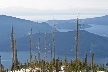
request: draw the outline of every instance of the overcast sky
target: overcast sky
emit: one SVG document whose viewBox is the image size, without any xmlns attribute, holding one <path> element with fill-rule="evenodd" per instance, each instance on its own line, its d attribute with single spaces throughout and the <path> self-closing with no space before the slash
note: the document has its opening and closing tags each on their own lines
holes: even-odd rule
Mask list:
<svg viewBox="0 0 108 72">
<path fill-rule="evenodd" d="M 31 18 L 36 15 L 61 15 L 65 14 L 63 15 L 68 15 L 77 14 L 77 12 L 81 13 L 82 14 L 90 13 L 94 14 L 92 13 L 96 14 L 96 13 L 101 15 L 105 15 L 108 14 L 108 0 L 0 0 L 0 14 L 3 14 L 15 16 L 19 17 L 26 18 L 29 16 L 29 19 L 31 16 Z"/>
</svg>

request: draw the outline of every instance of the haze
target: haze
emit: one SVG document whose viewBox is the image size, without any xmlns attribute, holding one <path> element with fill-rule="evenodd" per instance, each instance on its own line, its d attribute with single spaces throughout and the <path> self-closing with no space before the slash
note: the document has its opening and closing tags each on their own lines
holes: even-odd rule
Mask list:
<svg viewBox="0 0 108 72">
<path fill-rule="evenodd" d="M 108 0 L 0 0 L 0 14 L 3 14 L 17 17 L 22 18 L 33 20 L 45 20 L 52 19 L 53 15 L 55 18 L 56 19 L 68 19 L 75 18 L 78 12 L 80 13 L 81 18 L 93 17 L 98 16 L 107 15 L 108 13 Z"/>
</svg>

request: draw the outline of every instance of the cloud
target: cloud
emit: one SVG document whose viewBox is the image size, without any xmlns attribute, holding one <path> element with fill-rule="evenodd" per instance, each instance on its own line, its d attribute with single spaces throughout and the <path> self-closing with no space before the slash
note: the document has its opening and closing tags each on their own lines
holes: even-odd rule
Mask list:
<svg viewBox="0 0 108 72">
<path fill-rule="evenodd" d="M 78 12 L 83 15 L 90 14 L 108 14 L 108 9 L 93 8 L 78 8 L 80 9 L 75 8 L 71 9 L 57 10 L 51 10 L 53 9 L 47 10 L 40 10 L 35 8 L 31 8 L 17 7 L 9 7 L 5 8 L 1 8 L 0 10 L 0 14 L 12 15 L 23 16 L 28 16 L 41 15 L 74 15 L 78 13 Z"/>
<path fill-rule="evenodd" d="M 73 8 L 60 10 L 56 10 L 50 9 L 46 10 L 42 10 L 34 8 L 27 8 L 19 6 L 15 6 L 17 7 L 12 7 L 0 8 L 0 13 L 1 15 L 5 15 L 21 18 L 31 20 L 44 20 L 53 19 L 53 15 L 55 18 L 56 19 L 69 19 L 76 18 L 77 17 L 77 13 L 79 13 L 81 18 L 93 17 L 97 16 L 108 15 L 108 9 L 100 8 Z"/>
<path fill-rule="evenodd" d="M 35 8 L 43 10 L 51 9 L 56 10 L 61 10 L 59 9 L 63 10 L 64 9 L 75 8 L 79 7 L 80 8 L 90 8 L 95 7 L 96 8 L 100 8 L 105 7 L 103 8 L 108 8 L 108 0 L 0 0 L 0 6 L 4 8 L 6 7 L 13 6 L 14 7 L 15 6 L 19 6 L 27 8 Z"/>
</svg>

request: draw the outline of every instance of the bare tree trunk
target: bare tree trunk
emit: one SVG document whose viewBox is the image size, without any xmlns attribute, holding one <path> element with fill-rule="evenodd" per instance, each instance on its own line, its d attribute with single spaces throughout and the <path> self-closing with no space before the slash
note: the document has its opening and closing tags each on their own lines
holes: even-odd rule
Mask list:
<svg viewBox="0 0 108 72">
<path fill-rule="evenodd" d="M 30 64 L 32 60 L 32 29 L 31 27 L 30 39 Z"/>
<path fill-rule="evenodd" d="M 38 64 L 40 61 L 40 33 L 39 31 L 38 43 Z"/>
<path fill-rule="evenodd" d="M 52 41 L 50 42 L 50 46 L 51 56 L 51 60 L 53 60 L 53 56 L 52 45 Z"/>
<path fill-rule="evenodd" d="M 79 27 L 78 23 L 78 19 L 77 17 L 77 22 L 76 35 L 76 62 L 78 59 L 78 48 L 79 40 L 78 42 L 79 36 Z"/>
<path fill-rule="evenodd" d="M 45 62 L 47 62 L 47 31 L 45 34 Z"/>
<path fill-rule="evenodd" d="M 54 65 L 55 63 L 55 29 L 54 25 L 55 27 L 55 23 L 52 28 L 53 32 L 52 33 L 52 44 L 54 55 L 53 54 L 54 58 Z"/>
<path fill-rule="evenodd" d="M 58 59 L 56 59 L 56 72 L 59 72 L 58 61 Z"/>
<path fill-rule="evenodd" d="M 85 58 L 85 62 L 87 65 L 88 54 L 87 52 Z"/>
<path fill-rule="evenodd" d="M 1 61 L 1 55 L 0 57 L 0 72 L 2 72 L 2 68 Z"/>
<path fill-rule="evenodd" d="M 94 52 L 92 55 L 92 71 L 95 72 L 94 69 Z"/>
<path fill-rule="evenodd" d="M 14 38 L 14 31 L 12 26 L 11 38 L 12 44 L 12 70 L 14 70 L 15 72 L 16 66 L 16 40 Z"/>
</svg>

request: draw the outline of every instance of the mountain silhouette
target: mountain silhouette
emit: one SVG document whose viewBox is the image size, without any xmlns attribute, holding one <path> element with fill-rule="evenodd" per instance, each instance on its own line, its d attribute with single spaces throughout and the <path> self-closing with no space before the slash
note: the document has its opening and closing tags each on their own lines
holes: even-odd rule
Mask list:
<svg viewBox="0 0 108 72">
<path fill-rule="evenodd" d="M 106 37 L 100 36 L 83 30 L 80 30 L 79 33 L 79 48 L 78 53 L 79 51 L 79 56 L 83 56 L 84 58 L 86 51 L 87 53 L 88 51 L 89 57 L 91 53 L 94 53 L 96 57 L 107 57 L 108 53 L 107 50 L 108 52 L 108 46 L 107 41 L 108 43 L 108 38 Z M 55 40 L 56 54 L 60 55 L 75 56 L 75 43 L 76 43 L 75 41 L 76 31 L 71 31 L 69 32 L 56 32 L 55 35 Z M 18 51 L 29 51 L 30 49 L 29 50 L 30 46 L 30 40 L 29 38 L 31 37 L 27 36 L 25 37 L 23 37 L 16 39 L 17 43 L 17 47 Z M 0 51 L 11 51 L 11 40 L 6 40 L 8 41 L 5 41 L 1 43 L 0 44 Z M 42 52 L 46 51 L 44 49 L 45 44 L 44 43 L 45 38 L 44 40 L 45 35 L 44 33 L 40 33 L 40 42 L 41 52 Z M 37 33 L 35 34 L 33 34 L 33 51 L 37 51 L 38 36 L 39 34 Z M 48 49 L 50 52 L 50 47 L 49 43 L 50 45 L 52 38 L 52 33 L 48 33 L 47 35 L 47 39 Z"/>
<path fill-rule="evenodd" d="M 40 23 L 31 21 L 29 20 L 22 19 L 10 16 L 2 15 L 0 15 L 0 42 L 4 41 L 5 40 L 10 39 L 11 30 L 12 26 L 14 27 L 14 31 L 16 36 L 14 37 L 18 38 L 26 36 L 28 36 L 30 32 L 30 28 L 32 27 L 33 31 L 33 33 L 38 33 L 39 31 L 43 32 L 47 32 L 45 31 L 50 32 L 51 32 L 52 27 L 47 23 L 45 22 Z"/>
</svg>

